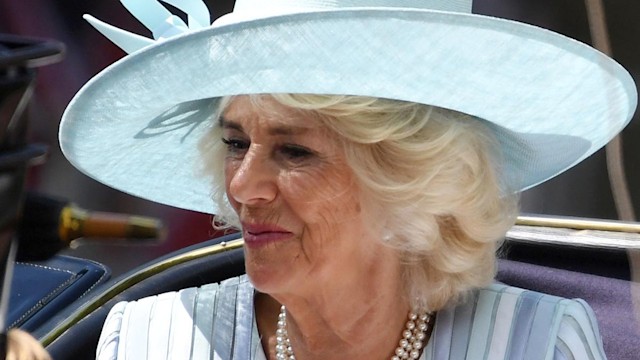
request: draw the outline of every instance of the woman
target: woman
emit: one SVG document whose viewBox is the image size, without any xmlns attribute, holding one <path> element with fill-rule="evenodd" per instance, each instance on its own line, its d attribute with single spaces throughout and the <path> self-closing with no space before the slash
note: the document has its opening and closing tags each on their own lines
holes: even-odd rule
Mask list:
<svg viewBox="0 0 640 360">
<path fill-rule="evenodd" d="M 147 4 L 143 12 L 124 2 L 164 42 L 153 44 L 90 19 L 96 27 L 132 54 L 91 81 L 72 102 L 62 121 L 61 146 L 75 166 L 111 186 L 166 204 L 217 214 L 216 225 L 242 228 L 247 276 L 207 286 L 116 305 L 107 319 L 98 348 L 98 359 L 218 358 L 223 359 L 436 359 L 605 358 L 593 313 L 582 300 L 568 300 L 492 283 L 497 245 L 515 218 L 515 193 L 552 177 L 596 151 L 628 122 L 636 102 L 634 86 L 625 70 L 586 46 L 531 26 L 469 14 L 471 2 L 404 1 L 280 2 L 237 1 L 235 11 L 204 30 L 203 9 L 193 2 L 171 2 L 187 13 L 192 34 L 170 36 L 188 28 L 159 5 Z M 204 175 L 192 171 L 204 159 Z"/>
</svg>

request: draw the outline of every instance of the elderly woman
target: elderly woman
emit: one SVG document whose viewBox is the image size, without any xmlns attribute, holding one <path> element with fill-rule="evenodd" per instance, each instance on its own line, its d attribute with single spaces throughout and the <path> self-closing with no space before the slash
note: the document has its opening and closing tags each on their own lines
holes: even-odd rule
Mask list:
<svg viewBox="0 0 640 360">
<path fill-rule="evenodd" d="M 237 2 L 235 11 L 203 29 L 203 8 L 194 2 L 170 2 L 189 14 L 189 26 L 167 15 L 162 6 L 149 1 L 142 10 L 132 2 L 122 2 L 163 41 L 156 44 L 90 18 L 91 23 L 131 54 L 99 75 L 80 92 L 65 114 L 61 130 L 61 147 L 74 164 L 98 180 L 133 194 L 178 207 L 215 213 L 214 226 L 240 228 L 244 239 L 246 277 L 115 305 L 107 319 L 98 347 L 98 359 L 496 359 L 605 359 L 593 312 L 586 303 L 491 283 L 495 272 L 495 251 L 516 216 L 516 193 L 558 174 L 596 151 L 628 122 L 636 102 L 633 82 L 619 65 L 585 45 L 527 25 L 469 14 L 471 2 L 405 1 L 270 1 L 268 8 L 249 0 Z M 194 33 L 172 36 L 190 28 Z"/>
<path fill-rule="evenodd" d="M 293 341 L 299 358 L 374 358 L 393 354 L 406 329 L 418 328 L 415 341 L 408 335 L 405 341 L 417 353 L 426 342 L 434 311 L 457 299 L 471 288 L 487 285 L 492 278 L 496 243 L 512 223 L 515 206 L 512 197 L 500 198 L 500 187 L 494 172 L 492 138 L 481 125 L 460 114 L 423 105 L 382 99 L 346 96 L 290 95 L 237 96 L 219 108 L 225 110 L 211 136 L 204 139 L 203 146 L 215 179 L 224 179 L 224 188 L 233 211 L 220 220 L 243 229 L 247 275 L 259 294 L 255 298 L 257 326 L 264 349 L 273 349 L 277 342 L 275 318 L 289 314 L 287 333 L 296 334 Z"/>
</svg>

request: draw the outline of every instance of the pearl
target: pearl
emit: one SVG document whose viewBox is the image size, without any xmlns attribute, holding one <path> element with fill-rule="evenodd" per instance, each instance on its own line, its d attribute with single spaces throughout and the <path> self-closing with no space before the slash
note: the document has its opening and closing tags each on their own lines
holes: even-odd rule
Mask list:
<svg viewBox="0 0 640 360">
<path fill-rule="evenodd" d="M 395 350 L 391 360 L 416 359 L 420 358 L 420 351 L 424 345 L 423 341 L 427 338 L 427 333 L 431 323 L 432 317 L 432 313 L 426 313 L 418 314 L 411 312 L 408 316 L 409 321 L 407 321 L 400 340 L 399 345 Z M 276 359 L 281 360 L 296 360 L 290 342 L 286 328 L 286 308 L 282 305 L 278 318 L 276 334 Z"/>
</svg>

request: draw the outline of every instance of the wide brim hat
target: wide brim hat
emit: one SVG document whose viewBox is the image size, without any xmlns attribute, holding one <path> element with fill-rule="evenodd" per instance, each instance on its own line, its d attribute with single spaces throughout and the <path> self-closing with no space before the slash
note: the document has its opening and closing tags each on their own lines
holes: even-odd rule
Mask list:
<svg viewBox="0 0 640 360">
<path fill-rule="evenodd" d="M 152 31 L 156 40 L 147 39 L 110 26 L 93 18 L 87 18 L 94 26 L 130 53 L 95 76 L 76 94 L 63 115 L 60 130 L 60 146 L 70 162 L 87 175 L 107 185 L 136 196 L 180 208 L 216 214 L 211 181 L 201 174 L 197 143 L 213 122 L 219 97 L 242 94 L 301 93 L 372 96 L 428 104 L 470 114 L 493 130 L 502 148 L 504 163 L 500 172 L 514 190 L 528 189 L 574 166 L 610 141 L 630 121 L 637 103 L 636 86 L 626 70 L 610 58 L 587 45 L 542 28 L 503 19 L 471 14 L 471 0 L 238 0 L 233 12 L 208 25 L 209 13 L 199 1 L 166 1 L 189 14 L 188 25 L 155 1 L 122 0 L 123 4 Z"/>
</svg>

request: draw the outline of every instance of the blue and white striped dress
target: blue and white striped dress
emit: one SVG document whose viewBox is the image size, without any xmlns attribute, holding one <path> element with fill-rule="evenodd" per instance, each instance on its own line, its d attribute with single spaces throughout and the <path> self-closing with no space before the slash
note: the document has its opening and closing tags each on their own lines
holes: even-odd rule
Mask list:
<svg viewBox="0 0 640 360">
<path fill-rule="evenodd" d="M 225 282 L 158 295 L 131 302 L 122 302 L 113 307 L 105 323 L 97 349 L 97 359 L 140 360 L 186 359 L 241 360 L 266 360 L 265 354 L 261 346 L 253 309 L 254 290 L 245 275 Z M 464 303 L 439 311 L 431 338 L 421 356 L 421 360 L 440 360 L 444 359 L 467 360 L 484 359 L 488 360 L 519 359 L 597 360 L 605 357 L 594 314 L 590 307 L 582 300 L 570 300 L 498 284 L 478 291 Z"/>
</svg>

